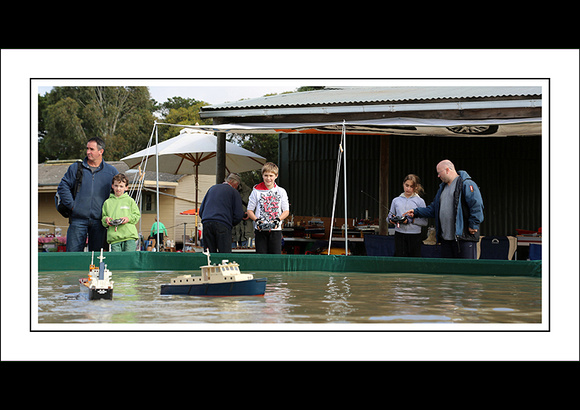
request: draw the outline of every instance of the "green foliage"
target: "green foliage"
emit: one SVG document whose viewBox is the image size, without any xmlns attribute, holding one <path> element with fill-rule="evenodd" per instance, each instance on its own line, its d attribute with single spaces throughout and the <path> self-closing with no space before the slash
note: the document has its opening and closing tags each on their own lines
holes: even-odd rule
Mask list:
<svg viewBox="0 0 580 410">
<path fill-rule="evenodd" d="M 110 161 L 117 160 L 145 148 L 150 137 L 155 121 L 173 124 L 194 125 L 211 124 L 212 120 L 199 118 L 199 109 L 209 104 L 192 98 L 174 97 L 161 104 L 152 99 L 148 87 L 96 87 L 83 86 L 79 87 L 55 87 L 44 96 L 39 96 L 39 131 L 38 135 L 39 163 L 51 159 L 71 159 L 84 158 L 86 154 L 86 142 L 93 137 L 100 137 L 106 142 L 105 158 Z M 235 134 L 227 136 L 229 140 L 274 162 L 278 161 L 278 136 L 258 134 L 254 135 L 240 135 Z M 180 127 L 158 127 L 159 142 L 180 134 Z M 248 175 L 248 183 L 262 180 L 258 171 Z M 296 92 L 318 89 L 322 87 L 299 87 Z"/>
<path fill-rule="evenodd" d="M 252 135 L 248 134 L 228 134 L 227 140 L 238 145 L 265 158 L 269 162 L 273 162 L 279 165 L 278 162 L 278 155 L 279 139 L 278 134 L 256 134 Z M 244 183 L 250 187 L 262 181 L 261 170 L 242 172 L 241 177 Z"/>
<path fill-rule="evenodd" d="M 45 155 L 52 159 L 64 159 L 83 158 L 83 149 L 86 149 L 86 143 L 87 139 L 82 126 L 82 120 L 78 117 L 79 105 L 74 99 L 67 97 L 53 104 L 46 107 L 45 125 L 46 129 L 45 135 L 41 143 Z"/>
<path fill-rule="evenodd" d="M 144 147 L 148 140 L 155 119 L 153 115 L 154 105 L 147 87 L 56 87 L 44 97 L 39 97 L 39 119 L 39 163 L 49 159 L 67 159 L 84 158 L 87 141 L 93 137 L 100 137 L 106 142 L 105 154 L 106 160 L 117 160 Z"/>
</svg>

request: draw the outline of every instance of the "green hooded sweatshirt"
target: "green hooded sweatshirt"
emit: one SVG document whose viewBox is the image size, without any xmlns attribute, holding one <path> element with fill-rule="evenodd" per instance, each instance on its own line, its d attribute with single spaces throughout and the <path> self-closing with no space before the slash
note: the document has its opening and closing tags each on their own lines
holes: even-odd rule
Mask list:
<svg viewBox="0 0 580 410">
<path fill-rule="evenodd" d="M 112 192 L 109 197 L 104 203 L 102 209 L 102 222 L 103 226 L 108 227 L 107 232 L 107 242 L 111 244 L 128 240 L 139 238 L 137 230 L 135 225 L 139 220 L 141 216 L 137 205 L 133 199 L 126 193 L 118 197 Z M 109 226 L 106 222 L 107 216 L 114 220 L 123 217 L 128 217 L 129 221 L 123 225 L 118 225 L 116 231 L 114 226 Z"/>
</svg>

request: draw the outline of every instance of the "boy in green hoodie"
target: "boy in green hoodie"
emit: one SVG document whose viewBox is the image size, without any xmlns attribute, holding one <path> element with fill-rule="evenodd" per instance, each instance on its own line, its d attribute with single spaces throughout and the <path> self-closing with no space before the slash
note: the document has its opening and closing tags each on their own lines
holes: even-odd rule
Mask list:
<svg viewBox="0 0 580 410">
<path fill-rule="evenodd" d="M 107 242 L 111 244 L 111 251 L 136 251 L 136 244 L 135 240 L 138 239 L 138 233 L 135 225 L 139 220 L 141 216 L 136 203 L 126 192 L 128 188 L 129 181 L 125 175 L 120 173 L 114 176 L 112 182 L 112 188 L 114 192 L 110 194 L 109 198 L 104 202 L 102 209 L 102 222 L 103 226 L 107 227 Z"/>
</svg>

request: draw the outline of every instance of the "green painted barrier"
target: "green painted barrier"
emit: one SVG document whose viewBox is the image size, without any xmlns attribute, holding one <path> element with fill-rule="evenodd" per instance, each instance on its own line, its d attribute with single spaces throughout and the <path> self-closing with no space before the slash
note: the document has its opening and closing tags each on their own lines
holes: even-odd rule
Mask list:
<svg viewBox="0 0 580 410">
<path fill-rule="evenodd" d="M 236 253 L 234 254 L 211 254 L 211 263 L 217 263 L 224 259 L 239 262 L 242 272 L 297 272 L 310 271 L 376 273 L 412 273 L 507 276 L 524 276 L 541 277 L 541 260 L 528 261 L 443 259 L 439 258 L 404 258 L 373 256 L 305 255 L 263 255 L 251 253 Z M 207 257 L 201 253 L 143 252 L 104 252 L 105 262 L 112 271 L 158 271 L 162 270 L 175 271 L 199 271 L 199 266 L 207 264 Z M 91 252 L 40 252 L 38 256 L 38 272 L 73 271 L 86 271 L 91 261 Z M 95 252 L 95 263 L 98 263 L 97 255 Z"/>
</svg>

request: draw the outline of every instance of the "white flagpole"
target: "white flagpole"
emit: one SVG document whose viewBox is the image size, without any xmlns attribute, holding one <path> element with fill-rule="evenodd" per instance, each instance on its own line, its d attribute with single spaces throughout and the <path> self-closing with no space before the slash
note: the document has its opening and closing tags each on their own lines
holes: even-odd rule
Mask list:
<svg viewBox="0 0 580 410">
<path fill-rule="evenodd" d="M 346 145 L 345 119 L 343 122 L 342 132 L 343 136 L 343 145 L 344 177 L 344 205 L 345 219 L 344 223 L 345 227 L 345 235 L 344 233 L 345 241 L 345 256 L 349 255 L 348 254 L 348 230 L 347 195 L 347 163 L 346 154 L 347 156 Z"/>
<path fill-rule="evenodd" d="M 342 158 L 342 154 L 343 150 L 342 145 L 342 135 L 339 144 L 337 156 L 337 166 L 336 170 L 334 188 L 333 203 L 330 228 L 328 248 L 327 255 L 330 255 L 332 243 L 332 239 L 334 224 L 335 210 L 337 197 L 337 193 L 340 175 L 340 169 Z"/>
</svg>

